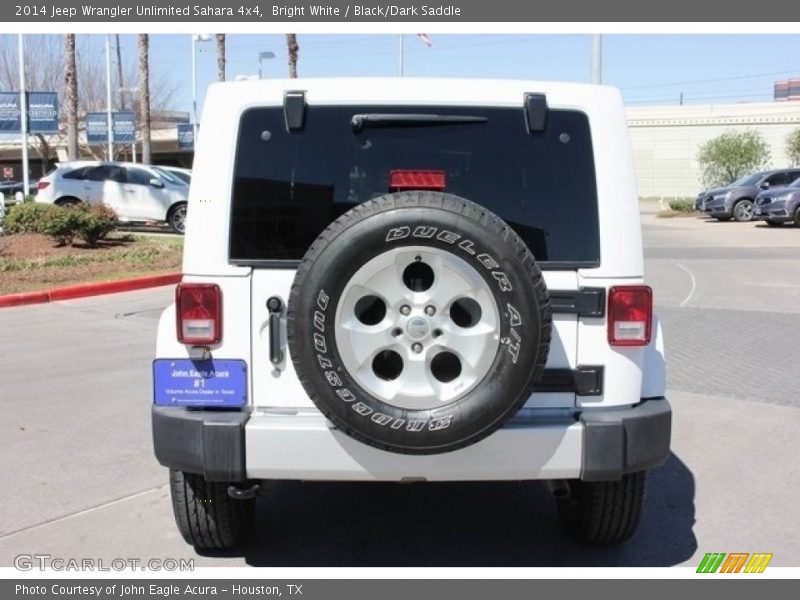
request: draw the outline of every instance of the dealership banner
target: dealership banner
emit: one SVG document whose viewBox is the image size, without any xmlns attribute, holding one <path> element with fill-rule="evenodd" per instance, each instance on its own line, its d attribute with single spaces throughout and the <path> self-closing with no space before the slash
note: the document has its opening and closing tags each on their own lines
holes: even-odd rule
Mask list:
<svg viewBox="0 0 800 600">
<path fill-rule="evenodd" d="M 123 112 L 112 112 L 112 142 L 118 144 L 129 144 L 135 141 L 136 122 L 134 113 L 129 111 Z M 86 114 L 86 128 L 87 142 L 91 144 L 96 143 L 107 143 L 107 112 L 94 112 Z"/>
<path fill-rule="evenodd" d="M 58 133 L 58 96 L 56 92 L 27 92 L 28 126 L 29 133 Z M 20 92 L 0 92 L 0 133 L 21 133 Z"/>
<path fill-rule="evenodd" d="M 103 112 L 95 112 L 91 113 L 87 113 L 85 119 L 87 142 L 91 144 L 94 143 L 102 143 L 107 141 L 107 113 Z"/>
<path fill-rule="evenodd" d="M 0 92 L 0 133 L 19 133 L 21 129 L 20 92 Z"/>
<path fill-rule="evenodd" d="M 59 117 L 58 97 L 57 92 L 28 92 L 27 96 L 29 133 L 57 133 L 59 130 L 58 115 Z"/>
<path fill-rule="evenodd" d="M 190 123 L 179 123 L 177 126 L 177 134 L 178 146 L 180 150 L 186 150 L 190 151 L 194 150 L 194 126 Z"/>
<path fill-rule="evenodd" d="M 117 112 L 112 113 L 113 127 L 113 142 L 121 144 L 129 144 L 135 141 L 136 122 L 134 113 L 129 111 Z"/>
</svg>

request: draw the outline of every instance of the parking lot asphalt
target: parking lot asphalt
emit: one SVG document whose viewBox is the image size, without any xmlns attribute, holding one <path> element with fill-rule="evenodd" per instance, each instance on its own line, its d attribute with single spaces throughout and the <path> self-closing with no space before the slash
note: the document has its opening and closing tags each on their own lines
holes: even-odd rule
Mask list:
<svg viewBox="0 0 800 600">
<path fill-rule="evenodd" d="M 697 565 L 705 552 L 773 552 L 772 565 L 800 565 L 800 528 L 794 518 L 800 483 L 800 459 L 794 450 L 800 415 L 800 400 L 793 384 L 800 309 L 800 228 L 769 230 L 749 224 L 705 222 L 699 218 L 658 219 L 647 209 L 643 217 L 647 280 L 653 287 L 666 335 L 669 397 L 675 411 L 672 454 L 665 465 L 651 473 L 647 501 L 639 531 L 629 543 L 615 548 L 585 548 L 571 542 L 561 533 L 552 501 L 539 483 L 493 483 L 445 484 L 277 483 L 258 506 L 257 526 L 248 544 L 237 552 L 198 554 L 181 539 L 173 523 L 165 472 L 153 459 L 149 432 L 150 374 L 158 315 L 173 297 L 171 287 L 44 305 L 0 310 L 3 358 L 0 368 L 0 470 L 5 475 L 0 504 L 0 566 L 10 566 L 17 554 L 43 553 L 65 558 L 194 558 L 196 566 L 644 566 Z"/>
</svg>

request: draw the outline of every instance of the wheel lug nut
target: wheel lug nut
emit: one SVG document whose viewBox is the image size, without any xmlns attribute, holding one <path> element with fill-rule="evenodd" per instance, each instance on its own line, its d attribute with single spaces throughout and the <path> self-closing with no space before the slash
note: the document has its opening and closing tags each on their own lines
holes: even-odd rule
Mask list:
<svg viewBox="0 0 800 600">
<path fill-rule="evenodd" d="M 431 305 L 429 305 L 425 307 L 425 311 L 424 311 L 427 316 L 431 316 L 435 315 L 436 311 L 435 307 Z"/>
<path fill-rule="evenodd" d="M 400 310 L 401 314 L 406 316 L 410 314 L 411 310 L 410 306 L 406 305 L 401 305 Z"/>
<path fill-rule="evenodd" d="M 414 343 L 413 345 L 412 343 L 412 351 L 417 354 L 421 353 L 423 349 L 423 348 L 422 344 L 418 343 Z"/>
</svg>

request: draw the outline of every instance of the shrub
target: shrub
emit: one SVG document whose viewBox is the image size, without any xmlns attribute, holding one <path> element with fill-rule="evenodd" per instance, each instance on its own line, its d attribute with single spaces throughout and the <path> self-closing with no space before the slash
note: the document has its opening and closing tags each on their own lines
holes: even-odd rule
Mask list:
<svg viewBox="0 0 800 600">
<path fill-rule="evenodd" d="M 786 139 L 786 153 L 792 165 L 800 165 L 800 128 L 797 128 L 788 135 Z"/>
<path fill-rule="evenodd" d="M 111 208 L 101 204 L 88 207 L 79 207 L 78 210 L 82 213 L 82 217 L 77 229 L 77 236 L 85 242 L 91 247 L 96 247 L 98 241 L 105 239 L 107 235 L 115 230 L 118 224 L 118 218 L 115 212 Z"/>
<path fill-rule="evenodd" d="M 44 224 L 42 233 L 44 233 L 56 241 L 59 246 L 71 245 L 83 222 L 86 211 L 78 207 L 73 208 L 59 207 L 53 207 L 55 210 L 48 214 Z"/>
<path fill-rule="evenodd" d="M 52 205 L 33 202 L 25 202 L 9 207 L 5 219 L 4 227 L 7 234 L 35 233 L 45 233 L 44 228 L 45 224 L 53 213 L 58 212 L 59 208 Z"/>
<path fill-rule="evenodd" d="M 680 212 L 684 212 L 688 213 L 694 211 L 694 200 L 690 199 L 676 199 L 669 201 L 669 209 Z"/>
<path fill-rule="evenodd" d="M 730 130 L 708 141 L 700 146 L 697 156 L 697 160 L 702 172 L 703 183 L 709 187 L 717 187 L 729 184 L 743 176 L 756 171 L 766 166 L 770 159 L 770 148 L 759 131 L 751 130 L 738 132 Z"/>
</svg>

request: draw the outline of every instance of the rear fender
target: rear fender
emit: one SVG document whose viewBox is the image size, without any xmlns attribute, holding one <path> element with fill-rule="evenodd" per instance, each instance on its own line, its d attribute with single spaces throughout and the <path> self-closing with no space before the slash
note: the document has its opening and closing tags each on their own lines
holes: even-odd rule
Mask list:
<svg viewBox="0 0 800 600">
<path fill-rule="evenodd" d="M 657 315 L 653 314 L 653 335 L 649 345 L 644 350 L 644 356 L 641 393 L 641 398 L 649 398 L 662 397 L 666 396 L 666 371 L 665 366 L 663 333 L 660 321 Z"/>
</svg>

